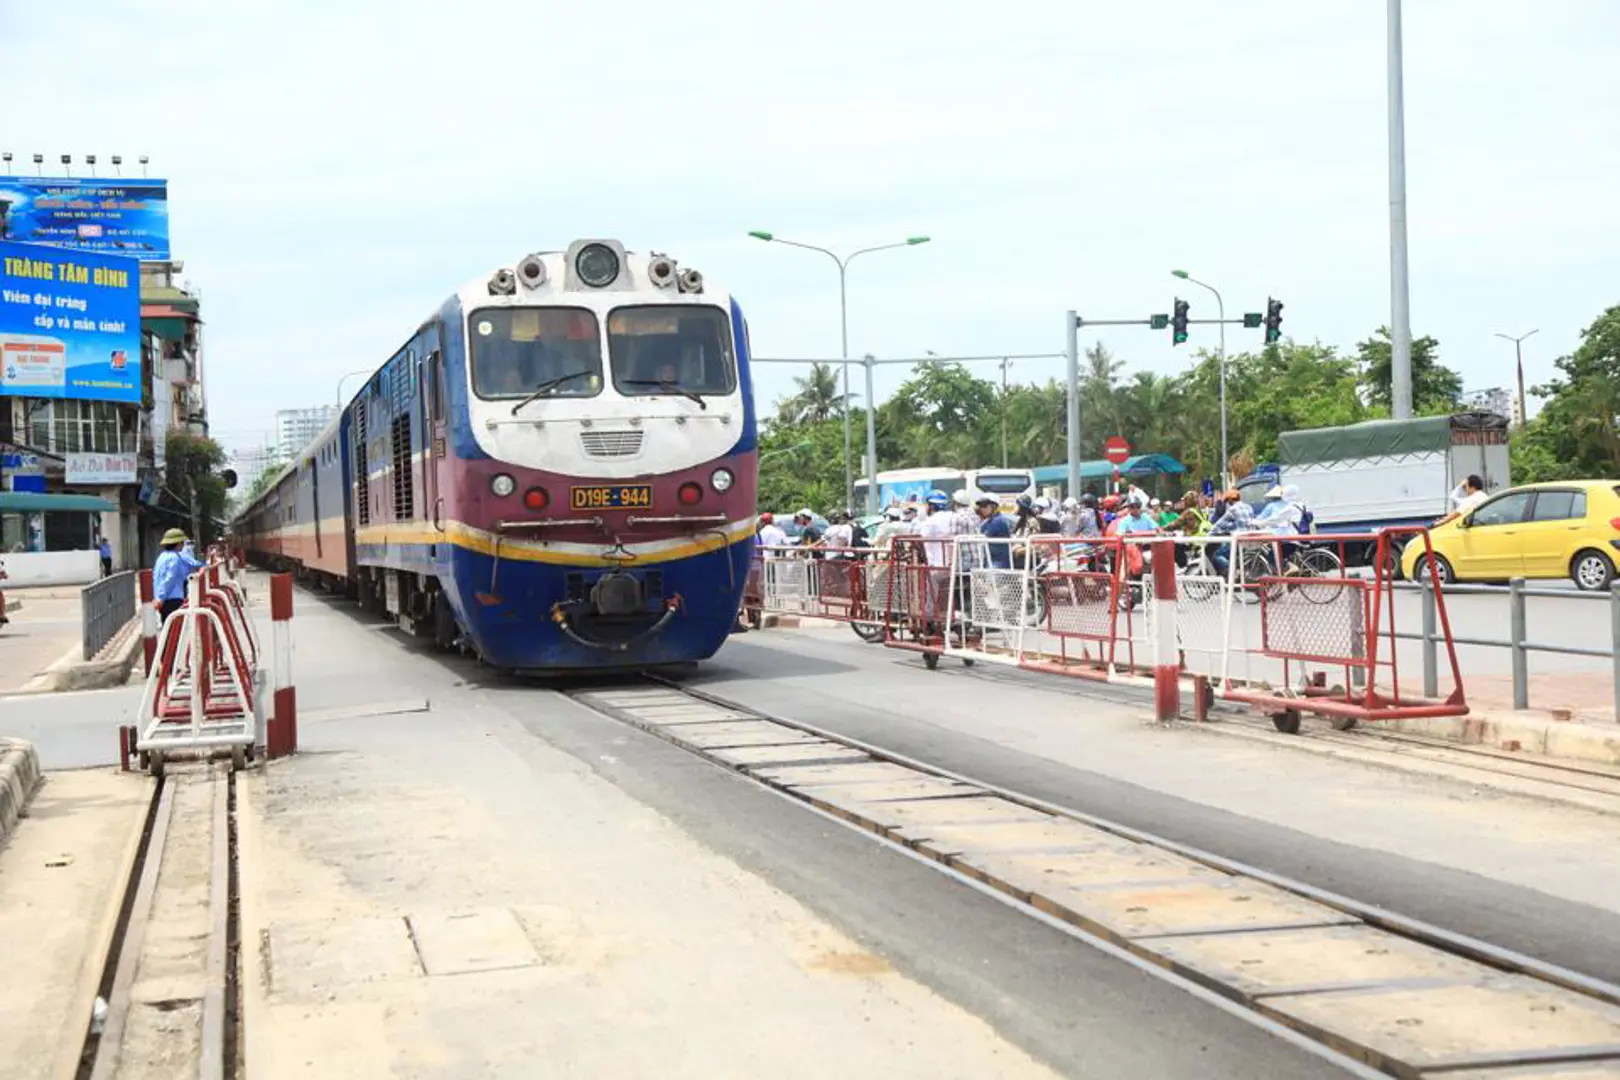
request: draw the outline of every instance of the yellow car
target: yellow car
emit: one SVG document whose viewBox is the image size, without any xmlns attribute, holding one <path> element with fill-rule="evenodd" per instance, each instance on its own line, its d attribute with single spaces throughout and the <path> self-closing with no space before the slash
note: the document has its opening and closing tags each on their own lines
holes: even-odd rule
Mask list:
<svg viewBox="0 0 1620 1080">
<path fill-rule="evenodd" d="M 1469 513 L 1432 529 L 1430 537 L 1440 581 L 1503 581 L 1516 577 L 1544 579 L 1570 577 L 1581 590 L 1606 591 L 1615 577 L 1616 558 L 1620 558 L 1620 482 L 1587 480 L 1531 484 L 1499 491 Z M 1423 542 L 1415 539 L 1404 547 L 1401 567 L 1410 581 L 1428 575 Z"/>
</svg>

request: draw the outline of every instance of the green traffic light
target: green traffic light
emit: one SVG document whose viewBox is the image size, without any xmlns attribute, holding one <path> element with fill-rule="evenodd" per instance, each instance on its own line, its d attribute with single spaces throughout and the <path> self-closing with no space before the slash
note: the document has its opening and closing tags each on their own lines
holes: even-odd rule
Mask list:
<svg viewBox="0 0 1620 1080">
<path fill-rule="evenodd" d="M 1173 336 L 1173 343 L 1177 345 L 1185 343 L 1188 339 L 1188 334 L 1182 331 L 1178 331 Z"/>
</svg>

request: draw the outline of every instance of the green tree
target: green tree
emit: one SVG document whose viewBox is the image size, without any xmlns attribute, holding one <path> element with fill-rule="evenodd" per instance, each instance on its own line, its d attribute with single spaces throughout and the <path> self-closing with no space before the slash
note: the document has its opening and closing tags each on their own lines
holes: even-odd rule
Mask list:
<svg viewBox="0 0 1620 1080">
<path fill-rule="evenodd" d="M 1454 411 L 1462 394 L 1462 380 L 1459 374 L 1439 361 L 1439 343 L 1434 337 L 1427 336 L 1413 340 L 1411 352 L 1412 400 L 1414 414 L 1433 415 Z M 1392 344 L 1388 327 L 1379 327 L 1374 336 L 1357 344 L 1357 357 L 1363 394 L 1369 404 L 1386 412 L 1392 409 Z"/>
<path fill-rule="evenodd" d="M 211 541 L 217 533 L 215 523 L 223 517 L 227 499 L 225 481 L 217 472 L 227 459 L 224 451 L 212 438 L 181 432 L 172 432 L 167 436 L 165 448 L 164 502 L 172 512 L 188 517 L 191 523 L 190 536 L 200 545 Z"/>
<path fill-rule="evenodd" d="M 1234 431 L 1232 446 L 1246 451 L 1257 461 L 1275 460 L 1278 434 L 1286 431 L 1354 423 L 1371 418 L 1370 410 L 1361 396 L 1356 361 L 1339 357 L 1330 346 L 1285 341 L 1257 352 L 1228 357 L 1228 415 Z"/>
<path fill-rule="evenodd" d="M 1516 438 L 1513 445 L 1513 477 L 1520 482 L 1554 479 L 1620 477 L 1620 304 L 1607 309 L 1582 332 L 1582 341 L 1573 353 L 1555 360 L 1558 375 L 1532 391 L 1545 402 L 1539 414 Z"/>
<path fill-rule="evenodd" d="M 840 416 L 847 400 L 840 390 L 840 374 L 831 364 L 813 364 L 807 375 L 795 377 L 797 392 L 777 402 L 778 415 L 782 422 L 792 424 L 820 422 L 834 416 Z"/>
</svg>

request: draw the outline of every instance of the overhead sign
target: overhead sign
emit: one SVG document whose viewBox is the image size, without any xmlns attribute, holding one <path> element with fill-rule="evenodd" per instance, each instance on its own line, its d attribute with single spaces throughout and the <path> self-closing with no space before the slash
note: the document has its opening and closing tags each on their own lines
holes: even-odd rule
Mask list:
<svg viewBox="0 0 1620 1080">
<path fill-rule="evenodd" d="M 0 176 L 0 240 L 10 240 L 130 256 L 149 261 L 167 261 L 170 257 L 166 179 L 140 179 L 52 178 Z"/>
<path fill-rule="evenodd" d="M 69 484 L 102 485 L 133 484 L 138 480 L 138 457 L 132 453 L 67 453 L 65 457 L 65 482 Z"/>
<path fill-rule="evenodd" d="M 1120 436 L 1113 436 L 1108 439 L 1104 446 L 1104 455 L 1107 461 L 1117 466 L 1124 464 L 1130 456 L 1131 449 L 1127 440 Z"/>
<path fill-rule="evenodd" d="M 137 404 L 142 400 L 139 281 L 139 262 L 133 258 L 71 251 L 46 246 L 0 241 L 0 395 L 116 401 Z"/>
</svg>

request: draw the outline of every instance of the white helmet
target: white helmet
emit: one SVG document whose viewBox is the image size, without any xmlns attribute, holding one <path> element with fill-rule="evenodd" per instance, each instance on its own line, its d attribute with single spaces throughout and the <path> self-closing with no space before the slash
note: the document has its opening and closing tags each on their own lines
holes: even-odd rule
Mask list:
<svg viewBox="0 0 1620 1080">
<path fill-rule="evenodd" d="M 1051 509 L 1053 505 L 1052 500 L 1044 496 L 1036 498 L 1033 503 L 1034 507 L 1037 511 L 1046 511 Z"/>
<path fill-rule="evenodd" d="M 1076 498 L 1071 496 L 1065 498 L 1061 504 L 1064 510 L 1073 510 L 1078 508 L 1080 504 Z"/>
<path fill-rule="evenodd" d="M 965 507 L 970 506 L 970 496 L 966 489 L 956 489 L 952 495 L 952 500 L 955 505 Z"/>
</svg>

